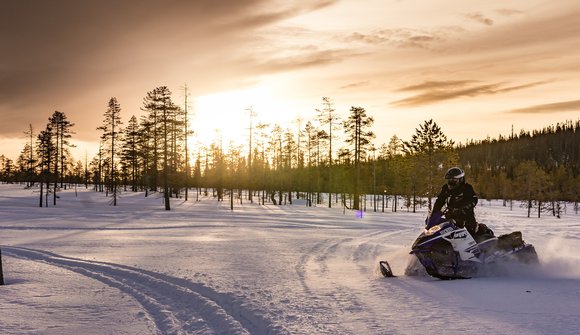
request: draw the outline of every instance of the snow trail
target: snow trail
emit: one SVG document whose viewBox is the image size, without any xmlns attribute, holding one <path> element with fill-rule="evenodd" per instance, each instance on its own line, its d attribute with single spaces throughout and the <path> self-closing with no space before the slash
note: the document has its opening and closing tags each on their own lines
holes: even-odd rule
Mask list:
<svg viewBox="0 0 580 335">
<path fill-rule="evenodd" d="M 285 330 L 275 326 L 261 315 L 242 306 L 242 302 L 232 295 L 218 292 L 204 285 L 191 282 L 187 280 L 124 265 L 85 260 L 61 256 L 50 252 L 19 247 L 9 247 L 3 246 L 2 250 L 5 255 L 33 261 L 42 262 L 69 270 L 97 280 L 109 286 L 114 287 L 131 296 L 142 305 L 148 315 L 148 319 L 154 326 L 156 333 L 163 334 L 285 334 Z"/>
</svg>

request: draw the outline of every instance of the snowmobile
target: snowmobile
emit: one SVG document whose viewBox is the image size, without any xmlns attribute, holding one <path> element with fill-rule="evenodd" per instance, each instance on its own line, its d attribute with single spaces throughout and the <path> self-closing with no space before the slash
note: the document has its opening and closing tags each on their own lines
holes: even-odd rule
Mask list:
<svg viewBox="0 0 580 335">
<path fill-rule="evenodd" d="M 465 279 L 491 272 L 495 269 L 499 269 L 503 265 L 514 263 L 534 264 L 539 263 L 538 257 L 533 245 L 525 243 L 522 238 L 522 234 L 518 231 L 496 237 L 492 235 L 477 236 L 477 242 L 466 228 L 460 228 L 452 218 L 446 218 L 444 213 L 435 213 L 427 219 L 425 228 L 412 245 L 410 254 L 415 255 L 408 265 L 405 271 L 405 275 L 412 276 L 426 272 L 430 276 L 441 279 Z M 380 261 L 379 265 L 382 275 L 386 277 L 395 277 L 388 261 Z"/>
</svg>

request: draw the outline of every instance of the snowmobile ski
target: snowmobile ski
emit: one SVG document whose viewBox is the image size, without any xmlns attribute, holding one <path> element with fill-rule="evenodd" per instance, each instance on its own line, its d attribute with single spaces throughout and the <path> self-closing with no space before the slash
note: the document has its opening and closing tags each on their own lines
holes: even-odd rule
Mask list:
<svg viewBox="0 0 580 335">
<path fill-rule="evenodd" d="M 393 272 L 388 262 L 386 261 L 380 261 L 379 264 L 380 270 L 382 275 L 387 278 L 392 277 L 396 277 L 393 273 Z"/>
</svg>

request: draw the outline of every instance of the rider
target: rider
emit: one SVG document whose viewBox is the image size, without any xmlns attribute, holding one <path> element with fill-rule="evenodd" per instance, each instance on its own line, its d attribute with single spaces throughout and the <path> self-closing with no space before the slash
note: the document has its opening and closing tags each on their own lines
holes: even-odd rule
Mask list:
<svg viewBox="0 0 580 335">
<path fill-rule="evenodd" d="M 446 217 L 454 219 L 459 227 L 465 227 L 472 236 L 477 239 L 485 235 L 489 236 L 493 236 L 493 231 L 484 224 L 477 223 L 475 218 L 474 209 L 478 202 L 478 198 L 472 186 L 465 181 L 465 173 L 460 167 L 452 167 L 446 172 L 445 177 L 447 182 L 442 188 L 433 207 L 433 213 L 440 212 L 445 204 L 447 207 Z"/>
</svg>

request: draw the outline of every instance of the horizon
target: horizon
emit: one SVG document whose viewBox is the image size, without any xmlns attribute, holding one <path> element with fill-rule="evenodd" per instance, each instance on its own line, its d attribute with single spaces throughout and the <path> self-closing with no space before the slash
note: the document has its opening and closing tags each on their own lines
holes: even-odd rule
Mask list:
<svg viewBox="0 0 580 335">
<path fill-rule="evenodd" d="M 89 1 L 59 0 L 51 3 L 35 1 L 5 3 L 0 18 L 0 35 L 5 42 L 0 47 L 0 103 L 0 154 L 15 160 L 24 147 L 28 125 L 32 125 L 36 133 L 44 127 L 53 111 L 62 111 L 75 125 L 73 139 L 78 146 L 73 152 L 74 159 L 96 151 L 100 134 L 96 129 L 102 122 L 108 99 L 116 96 L 122 108 L 121 116 L 125 125 L 132 115 L 140 117 L 143 96 L 157 86 L 166 85 L 173 92 L 172 99 L 178 105 L 183 105 L 183 85 L 190 88 L 191 126 L 206 142 L 216 139 L 215 129 L 222 129 L 243 144 L 247 141 L 247 109 L 251 107 L 258 114 L 254 120 L 296 129 L 295 119 L 312 120 L 324 97 L 332 98 L 337 114 L 346 116 L 351 106 L 363 107 L 375 120 L 376 146 L 387 143 L 393 135 L 407 141 L 424 120 L 434 119 L 447 137 L 456 143 L 493 138 L 513 132 L 538 130 L 555 124 L 580 119 L 580 102 L 574 89 L 579 83 L 580 60 L 575 56 L 580 50 L 580 3 L 573 1 L 520 0 L 476 2 L 460 2 L 449 0 L 435 2 L 365 0 L 361 1 L 320 0 L 307 2 L 254 0 L 214 2 L 210 1 Z"/>
<path fill-rule="evenodd" d="M 580 118 L 577 120 L 565 120 L 545 125 L 539 128 L 529 129 L 516 129 L 512 126 L 509 133 L 501 133 L 494 136 L 489 136 L 477 139 L 471 138 L 464 141 L 457 141 L 451 138 L 444 132 L 442 133 L 447 136 L 449 140 L 453 141 L 454 147 L 480 142 L 487 140 L 499 140 L 500 138 L 507 139 L 513 136 L 517 138 L 522 132 L 532 134 L 537 131 L 541 131 L 559 125 L 570 123 L 580 122 Z M 85 157 L 89 160 L 98 154 L 98 143 L 94 143 L 89 151 L 86 146 L 82 146 L 84 142 L 76 140 L 73 136 L 70 140 L 74 147 L 70 147 L 72 161 L 82 161 Z M 206 134 L 214 133 L 214 135 L 207 138 L 210 141 L 202 142 L 196 137 L 190 138 L 188 141 L 190 158 L 193 163 L 194 152 L 208 147 L 212 144 L 218 144 L 222 132 L 218 129 L 209 129 Z M 229 145 L 230 143 L 241 146 L 241 151 L 247 154 L 248 136 L 245 136 L 243 141 L 236 142 L 232 139 L 227 138 L 228 142 L 222 138 L 222 142 L 224 146 Z M 15 153 L 13 158 L 5 153 L 0 151 L 0 155 L 12 160 L 15 162 L 26 144 L 27 139 L 23 137 L 22 139 L 15 139 L 16 142 L 21 144 L 21 148 Z M 384 142 L 374 146 L 378 149 L 384 144 L 387 146 L 388 142 Z M 416 126 L 414 130 L 425 123 L 428 119 Z M 4 139 L 0 139 L 0 147 L 4 147 L 2 143 Z M 341 147 L 332 150 L 336 153 Z M 399 140 L 404 141 L 408 140 L 399 137 Z M 303 120 L 305 122 L 314 120 Z M 250 128 L 245 128 L 246 132 Z M 124 124 L 126 120 L 122 120 Z M 35 143 L 37 139 L 34 137 Z M 341 144 L 345 143 L 341 140 Z M 74 133 L 74 126 L 72 130 Z"/>
</svg>

